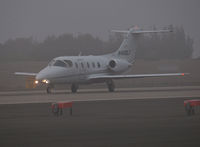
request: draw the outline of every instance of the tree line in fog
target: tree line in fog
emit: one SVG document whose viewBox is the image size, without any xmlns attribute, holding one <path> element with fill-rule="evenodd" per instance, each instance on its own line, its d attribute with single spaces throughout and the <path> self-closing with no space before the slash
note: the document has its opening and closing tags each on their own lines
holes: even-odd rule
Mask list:
<svg viewBox="0 0 200 147">
<path fill-rule="evenodd" d="M 80 54 L 85 55 L 99 55 L 112 52 L 118 49 L 120 45 L 123 40 L 123 34 L 111 34 L 108 40 L 104 41 L 97 37 L 95 37 L 89 34 L 80 34 L 76 36 L 67 33 L 59 36 L 48 36 L 45 40 L 41 42 L 35 41 L 32 37 L 26 38 L 22 38 L 10 39 L 4 43 L 0 45 L 0 61 L 39 61 L 48 61 L 55 57 L 60 56 L 75 56 Z M 193 50 L 193 39 L 186 35 L 182 27 L 175 27 L 171 26 L 171 29 L 173 29 L 173 33 L 156 33 L 145 35 L 139 35 L 138 47 L 136 53 L 136 58 L 141 59 L 149 59 L 153 60 L 164 59 L 180 59 L 191 58 Z"/>
</svg>

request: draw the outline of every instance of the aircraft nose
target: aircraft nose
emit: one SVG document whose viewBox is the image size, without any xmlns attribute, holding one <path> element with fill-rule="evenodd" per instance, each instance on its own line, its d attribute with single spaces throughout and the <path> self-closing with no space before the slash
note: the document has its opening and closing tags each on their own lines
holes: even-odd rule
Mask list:
<svg viewBox="0 0 200 147">
<path fill-rule="evenodd" d="M 47 78 L 48 74 L 47 76 L 48 71 L 47 73 L 48 69 L 48 67 L 47 67 L 43 69 L 37 74 L 36 79 L 37 80 L 42 80 L 46 78 Z"/>
<path fill-rule="evenodd" d="M 52 79 L 54 79 L 60 76 L 62 76 L 66 74 L 66 70 L 65 68 L 55 67 L 50 67 L 48 66 L 46 67 L 39 72 L 36 77 L 36 80 L 44 82 L 42 81 L 52 81 Z"/>
<path fill-rule="evenodd" d="M 36 75 L 36 80 L 41 80 L 43 76 L 42 76 L 40 72 Z"/>
</svg>

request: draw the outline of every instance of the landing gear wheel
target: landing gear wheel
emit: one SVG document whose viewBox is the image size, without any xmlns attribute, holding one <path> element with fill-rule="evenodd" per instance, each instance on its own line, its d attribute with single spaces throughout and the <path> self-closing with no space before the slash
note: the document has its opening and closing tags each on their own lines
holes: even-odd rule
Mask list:
<svg viewBox="0 0 200 147">
<path fill-rule="evenodd" d="M 48 86 L 46 90 L 47 94 L 50 94 L 51 92 L 51 90 L 52 88 Z"/>
<path fill-rule="evenodd" d="M 54 88 L 54 86 L 52 85 L 48 85 L 46 90 L 47 94 L 51 94 L 52 92 L 52 88 Z"/>
<path fill-rule="evenodd" d="M 78 85 L 77 84 L 73 84 L 72 83 L 71 88 L 72 93 L 76 93 L 78 88 Z"/>
<path fill-rule="evenodd" d="M 114 82 L 112 80 L 108 80 L 110 81 L 107 81 L 107 85 L 109 92 L 114 92 L 115 88 Z"/>
</svg>

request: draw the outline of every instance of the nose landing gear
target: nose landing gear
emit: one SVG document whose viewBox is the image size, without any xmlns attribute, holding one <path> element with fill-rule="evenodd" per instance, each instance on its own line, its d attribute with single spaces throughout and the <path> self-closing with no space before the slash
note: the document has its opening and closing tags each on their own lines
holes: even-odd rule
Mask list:
<svg viewBox="0 0 200 147">
<path fill-rule="evenodd" d="M 72 93 L 76 93 L 78 89 L 78 84 L 73 84 L 72 83 L 71 88 Z M 51 94 L 52 92 L 53 87 L 54 89 L 54 85 L 47 85 L 47 86 L 46 90 L 47 94 Z"/>
<path fill-rule="evenodd" d="M 47 85 L 47 86 L 46 90 L 47 94 L 51 94 L 52 93 L 52 89 L 55 87 L 52 85 Z"/>
</svg>

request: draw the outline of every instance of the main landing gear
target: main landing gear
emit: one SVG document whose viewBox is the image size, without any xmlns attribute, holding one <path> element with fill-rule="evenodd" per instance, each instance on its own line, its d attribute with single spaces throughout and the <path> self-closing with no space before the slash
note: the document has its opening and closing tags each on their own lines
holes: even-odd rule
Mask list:
<svg viewBox="0 0 200 147">
<path fill-rule="evenodd" d="M 111 80 L 110 80 L 106 82 L 109 92 L 114 92 L 115 88 L 114 82 Z"/>
<path fill-rule="evenodd" d="M 73 84 L 72 83 L 71 88 L 72 93 L 76 93 L 78 89 L 78 85 L 77 84 Z"/>
</svg>

